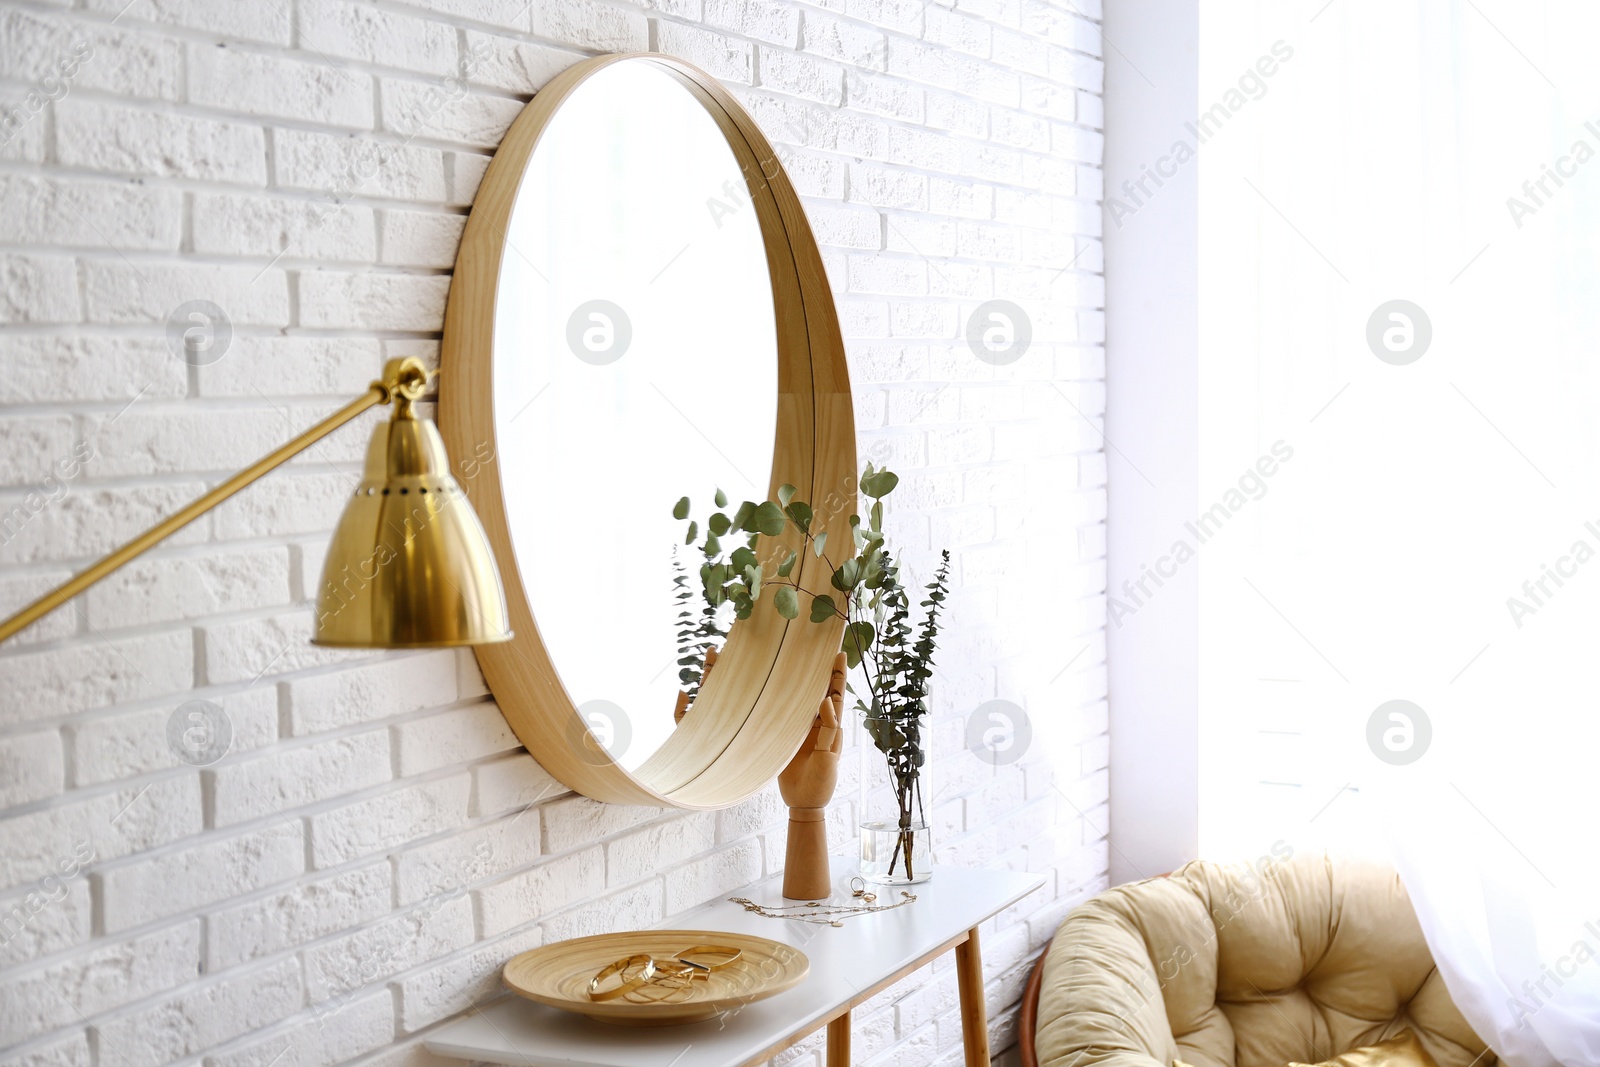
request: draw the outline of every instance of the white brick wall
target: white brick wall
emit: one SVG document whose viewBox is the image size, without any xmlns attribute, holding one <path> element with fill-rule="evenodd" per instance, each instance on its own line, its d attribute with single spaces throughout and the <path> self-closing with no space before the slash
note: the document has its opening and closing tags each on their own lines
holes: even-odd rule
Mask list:
<svg viewBox="0 0 1600 1067">
<path fill-rule="evenodd" d="M 912 568 L 925 575 L 937 547 L 953 549 L 955 587 L 938 676 L 931 785 L 941 862 L 1038 870 L 1047 887 L 989 925 L 985 945 L 995 1049 L 1009 1049 L 1025 969 L 1070 903 L 1106 884 L 1103 453 L 1099 0 L 266 0 L 0 0 L 0 612 L 10 611 L 362 388 L 387 356 L 435 357 L 456 242 L 490 153 L 521 105 L 557 71 L 596 51 L 652 48 L 686 57 L 726 80 L 781 150 L 822 245 L 850 352 L 863 454 L 891 461 L 904 477 L 891 521 Z M 732 811 L 696 814 L 602 805 L 563 790 L 514 742 L 468 654 L 342 654 L 309 647 L 309 599 L 329 532 L 357 474 L 366 425 L 334 437 L 0 651 L 0 1064 L 433 1065 L 418 1043 L 429 1029 L 495 991 L 499 964 L 514 951 L 567 936 L 653 922 L 781 867 L 785 813 L 771 789 Z M 953 974 L 944 962 L 890 989 L 857 1014 L 857 1062 L 872 1065 L 956 1064 L 961 1056 Z M 191 368 L 169 354 L 163 324 L 176 305 L 195 298 L 223 306 L 236 334 L 219 362 Z M 966 751 L 967 717 L 992 698 L 1026 707 L 1035 741 L 1021 762 L 995 769 Z M 1034 346 L 1009 367 L 980 362 L 965 342 L 969 316 L 990 298 L 1019 303 L 1033 322 Z M 195 769 L 167 745 L 168 717 L 195 698 L 221 706 L 234 732 L 227 758 Z M 856 791 L 843 786 L 831 821 L 835 841 L 851 840 Z M 816 1038 L 779 1061 L 818 1065 Z"/>
</svg>

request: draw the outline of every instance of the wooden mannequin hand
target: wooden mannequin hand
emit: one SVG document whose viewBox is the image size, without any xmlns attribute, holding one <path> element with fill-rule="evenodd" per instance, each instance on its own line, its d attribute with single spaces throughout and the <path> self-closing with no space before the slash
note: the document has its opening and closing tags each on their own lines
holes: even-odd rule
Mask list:
<svg viewBox="0 0 1600 1067">
<path fill-rule="evenodd" d="M 674 714 L 675 725 L 681 722 L 691 705 L 689 694 L 685 691 L 679 691 Z M 703 686 L 718 658 L 718 649 L 712 648 L 706 651 L 699 684 Z"/>
<path fill-rule="evenodd" d="M 827 693 L 821 702 L 818 716 L 792 760 L 778 776 L 780 794 L 790 808 L 809 809 L 824 809 L 831 801 L 837 782 L 839 757 L 842 750 L 841 723 L 846 670 L 844 653 L 836 658 Z"/>
<path fill-rule="evenodd" d="M 842 743 L 841 723 L 846 673 L 846 656 L 840 652 L 836 657 L 827 692 L 821 702 L 819 712 L 798 751 L 778 777 L 780 793 L 790 810 L 786 845 L 783 894 L 786 898 L 814 900 L 827 898 L 831 888 L 825 812 L 835 790 Z"/>
</svg>

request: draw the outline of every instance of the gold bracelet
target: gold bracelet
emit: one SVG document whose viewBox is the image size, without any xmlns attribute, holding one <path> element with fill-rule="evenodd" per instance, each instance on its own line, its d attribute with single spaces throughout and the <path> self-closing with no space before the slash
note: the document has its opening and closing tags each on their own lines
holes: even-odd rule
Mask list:
<svg viewBox="0 0 1600 1067">
<path fill-rule="evenodd" d="M 673 1003 L 686 999 L 690 994 L 697 973 L 692 966 L 673 961 L 666 964 L 658 964 L 652 979 L 643 986 L 625 995 L 624 999 L 630 1003 L 641 1004 Z"/>
<path fill-rule="evenodd" d="M 695 977 L 705 977 L 711 972 L 720 970 L 731 965 L 741 957 L 742 949 L 712 945 L 698 945 L 675 954 L 675 962 L 681 963 L 694 970 Z M 728 957 L 720 962 L 709 964 L 699 963 L 685 957 L 699 954 L 708 954 Z"/>
<path fill-rule="evenodd" d="M 644 954 L 636 954 L 609 964 L 594 976 L 588 983 L 588 994 L 593 1001 L 604 1001 L 621 997 L 650 983 L 655 976 L 655 962 L 651 956 Z M 615 988 L 601 992 L 599 988 L 600 982 L 613 976 L 621 976 L 621 983 Z M 626 972 L 632 966 L 638 966 L 642 969 L 637 977 L 629 979 Z"/>
</svg>

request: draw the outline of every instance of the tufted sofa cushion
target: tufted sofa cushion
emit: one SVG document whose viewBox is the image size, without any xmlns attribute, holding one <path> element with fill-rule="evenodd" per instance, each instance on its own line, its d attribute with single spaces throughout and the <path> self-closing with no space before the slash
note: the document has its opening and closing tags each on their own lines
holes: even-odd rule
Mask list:
<svg viewBox="0 0 1600 1067">
<path fill-rule="evenodd" d="M 1392 868 L 1317 855 L 1236 867 L 1195 861 L 1171 876 L 1114 888 L 1076 909 L 1062 922 L 1045 961 L 1035 1037 L 1040 1067 L 1168 1067 L 1176 1057 L 1195 1067 L 1282 1067 L 1291 1060 L 1314 1063 L 1412 1029 L 1440 1067 L 1488 1067 L 1496 1062 L 1459 1014 L 1433 962 L 1404 888 Z"/>
</svg>

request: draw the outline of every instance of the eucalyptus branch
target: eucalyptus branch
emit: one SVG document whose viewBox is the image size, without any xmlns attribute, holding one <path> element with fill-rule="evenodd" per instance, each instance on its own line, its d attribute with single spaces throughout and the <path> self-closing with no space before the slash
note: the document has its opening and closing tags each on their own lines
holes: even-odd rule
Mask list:
<svg viewBox="0 0 1600 1067">
<path fill-rule="evenodd" d="M 798 618 L 802 596 L 810 596 L 808 615 L 813 624 L 842 620 L 846 626 L 840 643 L 850 667 L 865 675 L 867 700 L 857 696 L 857 708 L 864 712 L 863 725 L 889 766 L 899 814 L 900 836 L 890 863 L 903 862 L 908 879 L 913 872 L 914 814 L 927 822 L 920 773 L 926 759 L 922 733 L 941 609 L 947 594 L 949 553 L 942 552 L 940 566 L 920 605 L 927 609 L 917 628 L 911 622 L 911 596 L 883 534 L 884 500 L 899 483 L 896 474 L 868 465 L 859 479 L 860 492 L 872 501 L 866 515 L 849 516 L 850 554 L 836 562 L 827 541 L 830 531 L 813 532 L 814 511 L 792 485 L 781 486 L 776 501 L 742 502 L 731 516 L 722 511 L 728 500 L 719 490 L 715 498 L 717 510 L 706 522 L 700 589 L 712 611 L 731 601 L 738 619 L 748 618 L 766 586 L 775 587 L 769 599 L 783 618 Z M 820 560 L 830 578 L 830 590 L 821 593 L 803 589 L 797 573 L 804 555 Z M 779 537 L 791 532 L 798 536 L 798 547 L 787 551 L 776 564 L 760 559 L 761 538 Z M 695 545 L 701 533 L 698 523 L 690 520 L 685 544 Z M 689 500 L 684 498 L 673 512 L 679 520 L 688 520 Z M 742 535 L 743 544 L 729 551 L 723 539 Z"/>
</svg>

